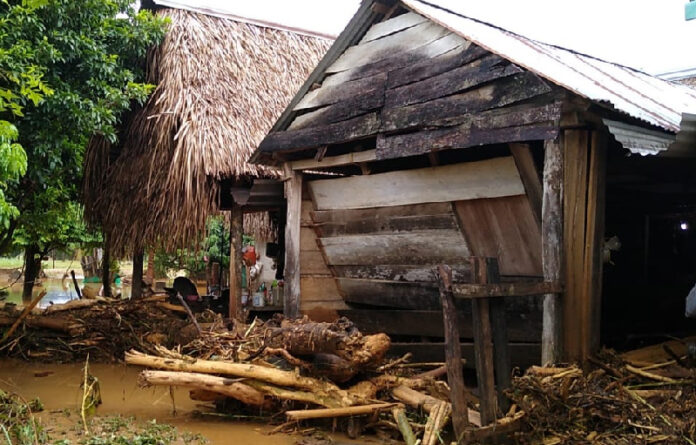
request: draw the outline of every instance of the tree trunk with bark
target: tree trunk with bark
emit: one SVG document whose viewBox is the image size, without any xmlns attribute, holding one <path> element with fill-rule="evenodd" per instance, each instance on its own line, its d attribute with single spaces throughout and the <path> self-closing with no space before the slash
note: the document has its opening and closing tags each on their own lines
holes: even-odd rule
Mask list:
<svg viewBox="0 0 696 445">
<path fill-rule="evenodd" d="M 112 297 L 110 274 L 110 253 L 107 240 L 104 234 L 104 245 L 102 259 L 102 274 L 103 296 L 106 297 Z"/>
<path fill-rule="evenodd" d="M 143 285 L 142 287 L 143 277 L 143 250 L 136 250 L 133 257 L 132 287 L 131 292 L 131 298 L 137 299 L 142 297 Z"/>
<path fill-rule="evenodd" d="M 31 301 L 34 284 L 40 273 L 41 266 L 42 253 L 37 245 L 30 245 L 25 248 L 24 277 L 24 281 L 22 297 L 23 302 L 27 303 Z"/>
</svg>

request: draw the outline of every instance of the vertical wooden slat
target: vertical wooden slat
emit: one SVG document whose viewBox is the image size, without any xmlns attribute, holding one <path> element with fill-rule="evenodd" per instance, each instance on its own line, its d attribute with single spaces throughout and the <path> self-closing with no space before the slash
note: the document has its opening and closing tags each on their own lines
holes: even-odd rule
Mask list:
<svg viewBox="0 0 696 445">
<path fill-rule="evenodd" d="M 143 258 L 144 254 L 142 249 L 137 249 L 134 254 L 133 259 L 132 283 L 131 294 L 131 298 L 136 299 L 142 297 L 143 267 Z"/>
<path fill-rule="evenodd" d="M 606 148 L 604 134 L 594 131 L 591 136 L 591 148 L 588 181 L 587 225 L 585 239 L 585 256 L 584 263 L 583 310 L 587 323 L 583 326 L 582 357 L 583 361 L 592 354 L 599 350 L 600 344 L 601 301 L 603 264 L 602 259 L 602 247 L 604 235 L 605 218 Z"/>
<path fill-rule="evenodd" d="M 514 143 L 509 145 L 511 152 L 513 156 L 526 192 L 527 196 L 535 218 L 540 225 L 541 223 L 543 200 L 543 189 L 537 169 L 535 165 L 532 153 L 529 144 Z"/>
<path fill-rule="evenodd" d="M 478 386 L 480 390 L 481 419 L 482 425 L 486 425 L 496 420 L 496 409 L 497 401 L 495 387 L 494 356 L 492 332 L 490 318 L 489 299 L 472 299 L 472 320 L 474 343 L 474 351 Z M 471 257 L 473 282 L 481 285 L 487 283 L 487 263 L 486 258 Z"/>
<path fill-rule="evenodd" d="M 497 391 L 498 408 L 503 412 L 507 411 L 509 404 L 508 400 L 503 391 L 511 386 L 511 364 L 508 340 L 504 298 L 498 298 L 488 298 L 489 304 L 491 328 L 494 353 L 495 375 L 495 380 Z M 487 258 L 487 284 L 500 283 L 499 265 L 495 258 Z"/>
<path fill-rule="evenodd" d="M 589 134 L 588 130 L 565 130 L 564 135 L 564 237 L 565 267 L 564 330 L 564 342 L 565 358 L 572 361 L 582 361 L 583 349 L 583 339 L 587 337 L 587 331 L 586 327 L 588 323 L 586 305 L 584 301 L 584 275 L 586 223 L 587 211 Z"/>
<path fill-rule="evenodd" d="M 441 265 L 436 269 L 439 276 L 439 287 L 442 309 L 445 340 L 445 351 L 448 383 L 450 387 L 450 397 L 452 404 L 452 420 L 456 438 L 461 438 L 465 434 L 468 423 L 468 409 L 466 403 L 466 389 L 464 385 L 462 367 L 457 311 L 454 305 L 454 300 L 452 290 L 452 272 L 450 266 Z"/>
<path fill-rule="evenodd" d="M 231 208 L 230 223 L 230 250 L 229 273 L 229 317 L 238 320 L 242 320 L 242 307 L 241 303 L 242 289 L 242 255 L 243 233 L 243 212 L 241 207 L 235 203 Z"/>
<path fill-rule="evenodd" d="M 562 207 L 563 185 L 563 153 L 557 140 L 547 140 L 544 145 L 545 152 L 543 184 L 542 227 L 542 262 L 544 278 L 548 281 L 560 281 L 562 268 L 563 230 L 563 212 Z M 562 357 L 562 319 L 563 315 L 560 295 L 554 294 L 544 295 L 543 308 L 542 351 L 542 364 L 559 363 Z"/>
<path fill-rule="evenodd" d="M 300 231 L 302 192 L 302 173 L 291 171 L 284 185 L 287 204 L 287 214 L 285 232 L 285 243 L 286 247 L 285 256 L 284 287 L 284 315 L 289 318 L 298 318 L 300 311 Z"/>
</svg>

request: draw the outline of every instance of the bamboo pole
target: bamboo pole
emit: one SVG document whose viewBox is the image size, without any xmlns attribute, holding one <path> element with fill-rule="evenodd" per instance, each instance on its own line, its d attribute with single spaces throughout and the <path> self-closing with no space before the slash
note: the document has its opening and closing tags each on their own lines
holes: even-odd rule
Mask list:
<svg viewBox="0 0 696 445">
<path fill-rule="evenodd" d="M 346 407 L 342 408 L 332 408 L 309 410 L 286 411 L 287 419 L 296 421 L 310 419 L 342 417 L 371 414 L 375 412 L 399 405 L 395 403 L 380 403 L 367 405 Z"/>
</svg>

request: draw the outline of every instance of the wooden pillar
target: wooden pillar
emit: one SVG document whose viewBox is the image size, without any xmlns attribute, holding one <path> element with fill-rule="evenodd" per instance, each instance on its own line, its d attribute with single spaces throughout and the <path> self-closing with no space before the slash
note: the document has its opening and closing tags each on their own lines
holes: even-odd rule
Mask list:
<svg viewBox="0 0 696 445">
<path fill-rule="evenodd" d="M 497 398 L 495 388 L 495 371 L 493 337 L 491 322 L 489 298 L 472 298 L 472 322 L 474 342 L 474 351 L 478 386 L 480 391 L 480 403 L 481 425 L 488 425 L 496 420 L 497 404 Z M 479 257 L 471 257 L 473 283 L 478 284 L 488 284 L 488 275 L 487 258 Z"/>
<path fill-rule="evenodd" d="M 284 288 L 284 315 L 289 318 L 295 318 L 299 317 L 300 311 L 300 230 L 302 187 L 302 174 L 293 170 L 288 176 L 285 183 L 285 193 L 287 205 L 287 214 L 285 232 L 285 253 Z"/>
<path fill-rule="evenodd" d="M 546 140 L 544 148 L 545 154 L 543 178 L 542 221 L 542 264 L 545 281 L 560 281 L 562 270 L 563 240 L 563 209 L 562 205 L 563 189 L 563 153 L 557 140 Z M 546 294 L 543 301 L 542 355 L 541 364 L 553 364 L 561 362 L 563 356 L 562 352 L 563 336 L 562 324 L 563 316 L 560 294 Z"/>
<path fill-rule="evenodd" d="M 142 297 L 143 267 L 143 258 L 144 254 L 142 249 L 136 249 L 133 256 L 133 265 L 132 280 L 131 299 L 137 299 Z"/>
<path fill-rule="evenodd" d="M 104 241 L 102 259 L 102 274 L 103 296 L 106 297 L 112 297 L 110 274 L 110 253 L 106 233 L 104 236 Z"/>
<path fill-rule="evenodd" d="M 440 265 L 437 271 L 443 315 L 443 323 L 445 338 L 445 350 L 448 384 L 450 388 L 450 399 L 452 403 L 452 421 L 457 444 L 464 435 L 468 426 L 468 413 L 466 391 L 463 378 L 460 339 L 457 312 L 454 302 L 452 287 L 452 272 L 450 266 Z"/>
<path fill-rule="evenodd" d="M 243 212 L 241 207 L 235 203 L 232 207 L 230 218 L 230 240 L 229 283 L 229 317 L 238 320 L 242 320 L 242 306 L 241 302 L 242 290 L 242 254 L 243 232 Z"/>
<path fill-rule="evenodd" d="M 599 322 L 601 311 L 601 279 L 602 273 L 601 250 L 604 232 L 606 157 L 606 148 L 603 143 L 603 135 L 590 130 L 574 129 L 564 131 L 564 241 L 565 261 L 564 336 L 565 359 L 582 363 L 599 348 Z"/>
</svg>

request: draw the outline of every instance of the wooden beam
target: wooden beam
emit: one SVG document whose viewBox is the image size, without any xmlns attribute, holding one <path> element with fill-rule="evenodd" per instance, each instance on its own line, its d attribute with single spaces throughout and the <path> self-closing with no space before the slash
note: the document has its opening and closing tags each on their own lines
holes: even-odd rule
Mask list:
<svg viewBox="0 0 696 445">
<path fill-rule="evenodd" d="M 284 315 L 289 318 L 297 318 L 300 314 L 300 237 L 301 215 L 302 191 L 302 173 L 293 171 L 285 183 L 285 194 L 287 202 L 287 212 L 285 232 L 285 244 L 286 248 L 285 255 L 284 288 Z"/>
<path fill-rule="evenodd" d="M 602 276 L 603 268 L 602 249 L 604 237 L 605 219 L 605 198 L 607 145 L 605 134 L 593 130 L 591 134 L 591 147 L 588 181 L 587 223 L 585 239 L 585 247 L 583 295 L 584 310 L 586 314 L 587 324 L 583 327 L 586 331 L 583 336 L 582 355 L 583 360 L 599 350 L 600 346 L 600 335 Z"/>
<path fill-rule="evenodd" d="M 143 265 L 143 258 L 144 254 L 142 249 L 139 249 L 134 252 L 133 259 L 132 283 L 131 294 L 131 298 L 135 299 L 142 298 Z M 148 283 L 154 287 L 154 282 Z"/>
<path fill-rule="evenodd" d="M 236 320 L 242 320 L 242 255 L 243 233 L 243 208 L 236 204 L 232 205 L 230 216 L 230 249 L 229 272 L 229 317 Z"/>
<path fill-rule="evenodd" d="M 292 170 L 310 170 L 349 165 L 373 161 L 376 160 L 376 149 L 356 152 L 330 157 L 326 157 L 319 161 L 312 159 L 293 161 L 289 163 Z"/>
<path fill-rule="evenodd" d="M 494 354 L 493 337 L 490 318 L 490 308 L 488 299 L 472 299 L 472 315 L 475 353 L 477 382 L 480 392 L 480 405 L 481 421 L 484 426 L 495 421 L 497 409 L 497 398 L 495 388 Z M 488 258 L 472 257 L 472 272 L 475 284 L 488 284 Z"/>
<path fill-rule="evenodd" d="M 543 198 L 543 189 L 538 170 L 537 170 L 529 144 L 514 143 L 509 145 L 512 154 L 521 177 L 524 187 L 535 217 L 541 227 L 542 206 Z"/>
<path fill-rule="evenodd" d="M 542 223 L 542 263 L 544 279 L 558 282 L 561 276 L 563 245 L 563 209 L 562 204 L 563 170 L 563 155 L 559 143 L 554 140 L 547 140 L 544 147 L 545 154 L 543 178 Z M 551 364 L 560 363 L 562 356 L 562 323 L 563 315 L 560 295 L 553 293 L 544 295 L 543 312 L 542 353 L 541 364 Z"/>
<path fill-rule="evenodd" d="M 565 297 L 563 302 L 564 338 L 564 359 L 572 361 L 582 361 L 584 339 L 587 335 L 586 326 L 588 322 L 583 292 L 585 267 L 585 243 L 588 182 L 587 183 L 590 135 L 588 130 L 581 129 L 564 130 L 564 145 L 563 150 L 564 162 L 563 175 L 564 179 L 563 188 L 564 227 L 565 277 Z"/>
<path fill-rule="evenodd" d="M 524 282 L 481 284 L 468 284 L 470 283 L 455 284 L 453 288 L 454 294 L 456 298 L 472 299 L 496 297 L 516 297 L 537 295 L 550 294 L 557 294 L 563 291 L 560 282 Z"/>
<path fill-rule="evenodd" d="M 452 404 L 452 421 L 456 438 L 462 437 L 466 431 L 468 423 L 467 393 L 463 378 L 459 329 L 458 330 L 457 315 L 452 293 L 452 270 L 447 266 L 441 264 L 438 268 L 439 280 L 439 287 L 442 309 L 445 340 L 445 350 L 448 384 L 450 388 L 450 400 Z"/>
</svg>

